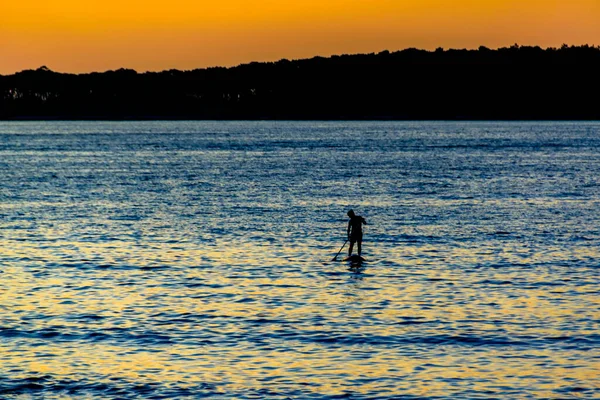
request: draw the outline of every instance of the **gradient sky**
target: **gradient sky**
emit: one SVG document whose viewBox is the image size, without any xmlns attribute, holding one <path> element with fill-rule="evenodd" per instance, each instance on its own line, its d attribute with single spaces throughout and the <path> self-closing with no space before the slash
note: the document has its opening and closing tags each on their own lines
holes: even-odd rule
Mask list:
<svg viewBox="0 0 600 400">
<path fill-rule="evenodd" d="M 45 65 L 54 71 L 67 72 L 102 71 L 124 67 L 139 70 L 190 69 L 211 66 L 230 66 L 253 61 L 273 61 L 283 58 L 294 59 L 336 54 L 377 52 L 386 49 L 392 51 L 412 47 L 432 50 L 438 47 L 449 48 L 505 47 L 514 44 L 559 47 L 562 43 L 600 45 L 600 0 L 297 0 L 10 0 L 0 0 L 0 75 Z"/>
</svg>

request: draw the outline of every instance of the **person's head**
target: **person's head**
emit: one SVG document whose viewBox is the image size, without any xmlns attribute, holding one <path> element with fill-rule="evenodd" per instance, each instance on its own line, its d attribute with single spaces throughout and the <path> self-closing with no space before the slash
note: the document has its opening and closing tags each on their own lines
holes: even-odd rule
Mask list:
<svg viewBox="0 0 600 400">
<path fill-rule="evenodd" d="M 350 218 L 354 217 L 355 215 L 354 211 L 352 209 L 348 211 L 347 214 Z"/>
</svg>

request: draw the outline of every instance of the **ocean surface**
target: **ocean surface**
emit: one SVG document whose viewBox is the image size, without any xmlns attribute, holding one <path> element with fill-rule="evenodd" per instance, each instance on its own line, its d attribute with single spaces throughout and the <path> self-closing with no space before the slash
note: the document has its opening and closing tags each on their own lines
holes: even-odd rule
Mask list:
<svg viewBox="0 0 600 400">
<path fill-rule="evenodd" d="M 0 399 L 471 399 L 600 399 L 600 122 L 183 122 L 0 122 Z M 348 209 L 366 218 L 362 266 L 332 260 L 345 242 Z"/>
</svg>

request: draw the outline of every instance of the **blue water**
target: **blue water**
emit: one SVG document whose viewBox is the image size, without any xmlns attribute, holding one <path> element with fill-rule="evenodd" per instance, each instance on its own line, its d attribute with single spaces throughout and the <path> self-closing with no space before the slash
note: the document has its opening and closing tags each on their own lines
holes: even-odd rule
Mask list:
<svg viewBox="0 0 600 400">
<path fill-rule="evenodd" d="M 277 399 L 508 398 L 513 399 L 600 398 L 600 122 L 0 122 L 0 399 Z M 331 261 L 344 242 L 349 207 L 368 220 L 362 252 L 367 261 L 359 267 Z"/>
</svg>

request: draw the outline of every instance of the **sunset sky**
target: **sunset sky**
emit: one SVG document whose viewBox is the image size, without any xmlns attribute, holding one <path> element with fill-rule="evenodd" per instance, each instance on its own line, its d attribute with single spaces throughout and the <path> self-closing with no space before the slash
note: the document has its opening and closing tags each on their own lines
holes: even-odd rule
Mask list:
<svg viewBox="0 0 600 400">
<path fill-rule="evenodd" d="M 12 0 L 0 0 L 0 74 L 8 74 L 45 65 L 54 71 L 67 72 L 102 71 L 124 67 L 139 70 L 189 69 L 213 66 L 230 66 L 253 61 L 275 61 L 283 58 L 294 59 L 336 54 L 378 52 L 386 49 L 392 51 L 412 47 L 432 50 L 438 47 L 449 48 L 505 47 L 514 44 L 559 47 L 562 43 L 600 45 L 600 0 L 297 0 Z"/>
</svg>

